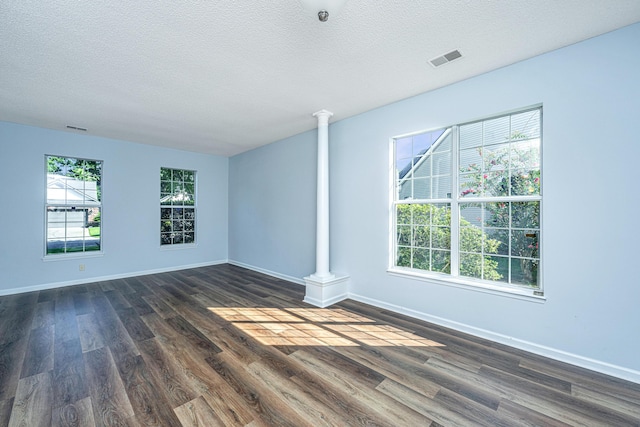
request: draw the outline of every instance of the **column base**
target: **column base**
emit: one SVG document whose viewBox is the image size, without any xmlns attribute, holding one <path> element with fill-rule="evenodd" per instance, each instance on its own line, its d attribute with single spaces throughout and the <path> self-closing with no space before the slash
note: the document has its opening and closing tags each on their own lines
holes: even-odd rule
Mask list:
<svg viewBox="0 0 640 427">
<path fill-rule="evenodd" d="M 306 288 L 305 296 L 303 301 L 318 307 L 324 308 L 348 298 L 348 283 L 349 275 L 333 274 L 327 277 L 319 277 L 315 275 L 304 277 Z"/>
</svg>

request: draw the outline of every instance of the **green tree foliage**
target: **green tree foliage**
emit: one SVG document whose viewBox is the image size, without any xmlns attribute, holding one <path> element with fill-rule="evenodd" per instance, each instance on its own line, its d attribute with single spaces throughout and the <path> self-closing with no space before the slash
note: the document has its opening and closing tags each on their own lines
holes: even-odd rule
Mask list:
<svg viewBox="0 0 640 427">
<path fill-rule="evenodd" d="M 478 153 L 482 160 L 482 164 L 471 164 L 461 168 L 460 172 L 464 178 L 461 182 L 461 197 L 466 198 L 477 196 L 524 196 L 540 194 L 540 154 L 538 140 L 532 143 L 524 133 L 515 132 L 506 140 L 510 143 L 495 150 L 478 148 Z M 492 237 L 496 238 L 500 245 L 495 253 L 516 257 L 517 263 L 511 263 L 512 273 L 512 281 L 519 282 L 537 287 L 537 275 L 539 255 L 539 232 L 540 204 L 536 201 L 526 201 L 524 202 L 505 202 L 476 204 L 485 210 L 484 226 L 492 229 Z M 507 251 L 510 243 L 510 253 Z"/>
<path fill-rule="evenodd" d="M 397 206 L 398 242 L 398 254 L 397 265 L 400 266 L 445 273 L 451 273 L 450 247 L 451 237 L 451 212 L 448 206 L 444 205 L 420 204 L 401 204 Z M 465 251 L 474 252 L 473 256 L 461 264 L 460 269 L 461 275 L 469 277 L 480 277 L 490 280 L 497 280 L 502 277 L 497 269 L 497 263 L 486 255 L 480 255 L 484 243 L 484 254 L 497 253 L 500 242 L 485 235 L 481 229 L 473 226 L 467 221 L 461 218 L 461 250 Z"/>
</svg>

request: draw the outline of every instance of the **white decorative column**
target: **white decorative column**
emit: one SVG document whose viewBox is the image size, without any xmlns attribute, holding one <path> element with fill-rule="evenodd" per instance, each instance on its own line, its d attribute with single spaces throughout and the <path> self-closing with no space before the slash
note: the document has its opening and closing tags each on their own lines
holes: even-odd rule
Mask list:
<svg viewBox="0 0 640 427">
<path fill-rule="evenodd" d="M 330 258 L 329 239 L 329 168 L 328 145 L 328 129 L 329 119 L 334 114 L 324 109 L 313 114 L 318 120 L 317 187 L 316 262 L 316 273 L 304 278 L 306 285 L 306 291 L 304 301 L 320 307 L 325 307 L 347 298 L 348 294 L 348 276 L 331 273 L 329 263 Z"/>
</svg>

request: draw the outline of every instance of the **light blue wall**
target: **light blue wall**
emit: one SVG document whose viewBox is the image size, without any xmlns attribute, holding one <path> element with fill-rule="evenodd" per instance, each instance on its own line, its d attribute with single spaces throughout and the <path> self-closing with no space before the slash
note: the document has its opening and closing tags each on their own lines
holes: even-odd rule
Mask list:
<svg viewBox="0 0 640 427">
<path fill-rule="evenodd" d="M 640 250 L 637 228 L 640 135 L 637 128 L 640 117 L 640 23 L 626 28 L 437 90 L 347 119 L 330 125 L 330 151 L 331 269 L 351 275 L 350 292 L 360 298 L 441 319 L 531 345 L 541 351 L 550 347 L 556 355 L 566 352 L 589 364 L 590 360 L 640 372 L 640 280 L 637 267 Z M 389 275 L 389 138 L 404 133 L 441 127 L 537 104 L 544 104 L 543 189 L 543 277 L 547 302 L 540 304 Z M 230 256 L 261 268 L 299 277 L 314 271 L 313 231 L 283 227 L 315 216 L 314 203 L 302 203 L 315 193 L 315 179 L 308 172 L 315 169 L 315 156 L 309 156 L 309 147 L 296 163 L 294 150 L 302 150 L 297 142 L 309 144 L 316 134 L 310 133 L 231 158 L 231 225 Z M 299 202 L 295 209 L 279 205 L 289 197 Z M 285 175 L 296 181 L 285 185 Z M 436 71 L 445 74 L 450 64 Z M 275 221 L 277 228 L 266 231 Z"/>
<path fill-rule="evenodd" d="M 301 278 L 315 271 L 316 164 L 317 136 L 316 132 L 307 132 L 231 158 L 229 166 L 229 234 L 229 260 L 290 278 Z M 316 121 L 310 114 L 309 121 Z"/>
<path fill-rule="evenodd" d="M 88 281 L 94 278 L 117 276 L 223 261 L 227 260 L 228 222 L 228 159 L 219 157 L 64 132 L 0 122 L 0 179 L 2 191 L 0 218 L 2 242 L 0 260 L 0 292 L 78 281 Z M 103 206 L 102 223 L 104 256 L 43 262 L 44 230 L 45 154 L 49 154 L 103 160 Z M 159 175 L 161 167 L 192 169 L 198 171 L 197 206 L 197 247 L 182 249 L 161 249 L 159 243 Z M 85 264 L 85 272 L 79 271 L 79 264 Z"/>
</svg>

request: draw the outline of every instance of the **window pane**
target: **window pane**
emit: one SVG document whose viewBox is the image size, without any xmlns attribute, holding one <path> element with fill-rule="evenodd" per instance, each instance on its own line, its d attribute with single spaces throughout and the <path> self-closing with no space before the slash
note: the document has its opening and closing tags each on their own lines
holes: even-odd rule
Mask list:
<svg viewBox="0 0 640 427">
<path fill-rule="evenodd" d="M 512 226 L 516 228 L 539 228 L 540 220 L 539 218 L 540 214 L 540 203 L 536 201 L 530 202 L 515 202 L 511 203 L 511 208 Z"/>
<path fill-rule="evenodd" d="M 473 253 L 460 253 L 460 275 L 473 278 L 482 278 L 482 255 Z"/>
<path fill-rule="evenodd" d="M 499 282 L 539 288 L 537 273 L 539 261 L 541 170 L 541 108 L 497 117 L 395 140 L 395 160 L 398 168 L 396 201 L 413 199 L 414 204 L 397 206 L 395 239 L 397 262 L 403 266 L 421 270 L 450 272 L 452 234 L 459 252 L 454 258 L 458 263 L 455 270 L 459 275 L 494 282 Z M 425 203 L 431 199 L 451 199 L 453 195 L 458 230 L 451 230 L 451 204 L 438 205 Z M 457 171 L 453 167 L 453 155 L 458 156 Z M 452 188 L 453 182 L 457 182 L 457 189 Z"/>
<path fill-rule="evenodd" d="M 398 182 L 397 193 L 398 200 L 414 199 L 449 198 L 451 191 L 451 164 L 452 160 L 451 147 L 451 133 L 449 129 L 442 129 L 437 131 L 429 132 L 406 138 L 395 139 L 395 151 Z M 407 157 L 409 150 L 409 139 L 411 143 L 410 157 Z"/>
<path fill-rule="evenodd" d="M 395 140 L 396 159 L 413 159 L 412 141 L 412 137 L 408 137 Z"/>
<path fill-rule="evenodd" d="M 430 227 L 426 226 L 418 225 L 413 227 L 413 246 L 426 248 L 430 247 L 430 239 L 431 235 L 430 231 Z M 399 242 L 399 244 L 404 244 L 402 243 Z"/>
<path fill-rule="evenodd" d="M 411 207 L 410 212 L 411 210 L 413 220 L 412 224 L 429 225 L 431 220 L 431 210 L 429 205 L 423 204 L 417 204 L 413 205 L 408 205 Z"/>
<path fill-rule="evenodd" d="M 415 179 L 413 184 L 414 186 L 414 192 L 413 199 L 427 199 L 431 198 L 431 182 L 429 178 L 421 178 L 419 179 Z"/>
<path fill-rule="evenodd" d="M 533 287 L 538 287 L 538 261 L 536 260 L 512 258 L 511 261 L 511 279 L 512 283 Z"/>
<path fill-rule="evenodd" d="M 432 187 L 433 198 L 451 198 L 451 186 L 452 188 L 451 176 L 437 176 L 433 178 Z"/>
<path fill-rule="evenodd" d="M 171 233 L 161 233 L 161 245 L 167 245 L 172 244 L 172 242 Z"/>
<path fill-rule="evenodd" d="M 102 162 L 98 161 L 57 156 L 45 156 L 47 171 L 46 181 L 47 185 L 46 198 L 46 254 L 57 254 L 100 250 L 101 234 L 101 182 Z"/>
<path fill-rule="evenodd" d="M 432 174 L 432 156 L 427 156 L 422 158 L 422 161 L 414 166 L 413 177 L 430 177 Z"/>
<path fill-rule="evenodd" d="M 509 174 L 508 170 L 498 170 L 496 171 L 485 172 L 481 178 L 483 192 L 483 196 L 487 197 L 504 196 L 508 196 L 509 188 Z"/>
<path fill-rule="evenodd" d="M 488 280 L 509 283 L 509 265 L 508 258 L 496 256 L 488 256 L 484 258 L 483 275 L 483 279 Z"/>
<path fill-rule="evenodd" d="M 541 134 L 540 129 L 541 122 L 539 109 L 534 110 L 512 115 L 511 118 L 512 122 L 511 126 L 512 130 L 512 138 L 538 138 Z"/>
<path fill-rule="evenodd" d="M 396 265 L 400 267 L 411 267 L 411 248 L 407 247 L 398 247 L 397 254 Z"/>
<path fill-rule="evenodd" d="M 460 148 L 464 150 L 469 148 L 482 146 L 482 122 L 477 122 L 469 124 L 461 126 L 460 125 L 459 132 Z"/>
<path fill-rule="evenodd" d="M 437 272 L 443 273 L 450 274 L 451 270 L 450 268 L 451 264 L 450 257 L 450 251 L 434 250 L 432 252 L 432 266 L 431 264 L 432 271 Z"/>
<path fill-rule="evenodd" d="M 483 243 L 483 238 L 481 230 L 479 228 L 471 226 L 461 227 L 460 232 L 460 251 L 472 253 L 482 253 Z"/>
<path fill-rule="evenodd" d="M 441 249 L 449 249 L 451 244 L 450 237 L 450 204 L 412 204 L 410 205 L 397 205 L 396 210 L 397 225 L 396 238 L 397 250 L 396 265 L 431 271 L 433 267 L 433 258 L 434 248 Z M 450 259 L 448 254 L 447 259 Z"/>
<path fill-rule="evenodd" d="M 411 214 L 412 216 L 411 209 L 412 205 L 406 204 L 397 205 L 396 210 L 396 220 L 397 224 L 411 224 Z"/>
<path fill-rule="evenodd" d="M 430 253 L 429 249 L 419 248 L 415 248 L 413 251 L 413 263 L 412 267 L 417 269 L 424 270 L 430 270 Z"/>
<path fill-rule="evenodd" d="M 450 249 L 450 228 L 446 227 L 439 227 L 435 226 L 431 228 L 432 236 L 432 247 L 440 249 Z"/>
<path fill-rule="evenodd" d="M 483 145 L 490 145 L 508 142 L 510 135 L 510 115 L 484 121 Z"/>
<path fill-rule="evenodd" d="M 413 157 L 417 156 L 422 155 L 429 149 L 433 142 L 430 134 L 420 134 L 413 137 Z"/>
<path fill-rule="evenodd" d="M 515 170 L 512 172 L 511 183 L 511 195 L 540 195 L 540 181 L 539 177 L 540 173 L 539 170 Z"/>
<path fill-rule="evenodd" d="M 46 254 L 58 254 L 72 252 L 81 252 L 91 250 L 100 250 L 101 237 L 100 218 L 100 208 L 84 208 L 61 206 L 49 206 L 47 209 L 47 231 Z"/>
<path fill-rule="evenodd" d="M 469 173 L 478 173 L 482 168 L 482 155 L 481 157 L 482 150 L 474 148 L 475 149 L 462 150 L 460 153 L 460 167 L 462 172 Z"/>
<path fill-rule="evenodd" d="M 405 226 L 398 226 L 397 231 L 397 241 L 398 245 L 409 246 L 411 243 L 411 226 L 407 225 Z"/>
<path fill-rule="evenodd" d="M 532 140 L 527 140 L 519 142 L 512 142 L 510 149 L 510 167 L 513 169 L 536 169 L 540 167 L 540 139 L 534 139 Z"/>
<path fill-rule="evenodd" d="M 494 253 L 502 255 L 509 255 L 509 229 L 496 229 L 488 228 L 485 229 L 484 246 L 484 253 Z"/>
<path fill-rule="evenodd" d="M 483 170 L 487 171 L 506 170 L 510 167 L 509 162 L 510 145 L 507 143 L 490 146 L 483 148 L 482 152 L 483 156 Z"/>
<path fill-rule="evenodd" d="M 196 186 L 195 188 L 196 175 L 195 171 L 161 168 L 160 175 L 160 202 L 161 208 L 160 213 L 161 217 L 160 232 L 161 236 L 160 245 L 166 245 L 186 243 L 195 243 L 195 221 L 196 217 L 195 208 L 195 198 Z"/>
<path fill-rule="evenodd" d="M 483 204 L 463 204 L 460 208 L 461 222 L 461 226 L 468 226 L 473 225 L 477 227 L 481 227 L 483 222 Z"/>
<path fill-rule="evenodd" d="M 398 192 L 397 199 L 400 200 L 404 200 L 412 198 L 413 192 L 413 180 L 409 179 L 408 180 L 404 180 L 399 183 L 398 188 Z"/>
<path fill-rule="evenodd" d="M 436 153 L 440 152 L 444 152 L 446 151 L 451 152 L 452 148 L 452 140 L 453 142 L 452 133 L 448 132 L 438 143 L 434 150 Z M 451 129 L 446 129 L 448 130 L 443 130 L 443 133 L 450 130 Z"/>
</svg>

